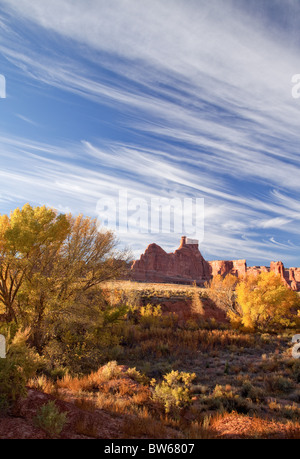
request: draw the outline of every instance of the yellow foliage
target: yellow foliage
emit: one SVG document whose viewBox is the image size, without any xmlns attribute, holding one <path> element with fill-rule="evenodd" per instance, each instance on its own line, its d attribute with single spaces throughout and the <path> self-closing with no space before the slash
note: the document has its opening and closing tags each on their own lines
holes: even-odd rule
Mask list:
<svg viewBox="0 0 300 459">
<path fill-rule="evenodd" d="M 69 319 L 71 309 L 74 316 L 77 305 L 81 307 L 76 319 L 79 323 L 82 318 L 92 314 L 91 299 L 91 290 L 96 288 L 101 282 L 113 279 L 125 269 L 128 255 L 125 251 L 120 252 L 116 250 L 117 242 L 113 232 L 99 229 L 96 219 L 85 217 L 60 214 L 55 210 L 44 206 L 35 208 L 27 204 L 6 215 L 0 216 L 0 311 L 2 321 L 18 323 L 25 327 L 30 326 L 32 331 L 31 341 L 38 349 L 42 349 L 44 336 L 50 333 L 49 324 L 54 324 L 58 319 L 63 326 Z M 93 299 L 97 295 L 93 291 Z"/>
<path fill-rule="evenodd" d="M 287 288 L 282 282 L 281 277 L 272 272 L 263 272 L 257 276 L 250 275 L 237 285 L 236 290 L 236 299 L 242 311 L 242 323 L 245 327 L 250 329 L 259 328 L 265 328 L 292 325 L 292 309 L 298 308 L 299 300 L 297 293 Z"/>
<path fill-rule="evenodd" d="M 218 307 L 226 311 L 227 315 L 231 317 L 239 317 L 240 313 L 235 301 L 235 290 L 239 280 L 236 276 L 229 274 L 224 277 L 220 275 L 215 275 L 207 286 L 208 290 L 209 297 L 215 302 Z"/>
</svg>

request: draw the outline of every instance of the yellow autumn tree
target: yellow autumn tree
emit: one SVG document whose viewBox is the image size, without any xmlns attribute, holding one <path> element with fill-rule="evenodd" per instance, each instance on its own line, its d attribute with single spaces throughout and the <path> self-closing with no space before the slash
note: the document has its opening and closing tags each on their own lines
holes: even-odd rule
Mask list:
<svg viewBox="0 0 300 459">
<path fill-rule="evenodd" d="M 20 290 L 26 279 L 30 279 L 34 274 L 45 258 L 51 259 L 56 256 L 70 229 L 70 225 L 65 215 L 61 215 L 51 209 L 44 207 L 31 207 L 28 203 L 21 209 L 17 208 L 8 215 L 0 215 L 0 304 L 2 304 L 0 318 L 1 321 L 13 321 L 18 322 L 21 318 L 22 314 L 17 299 Z"/>
<path fill-rule="evenodd" d="M 235 290 L 239 280 L 237 277 L 231 274 L 229 274 L 224 277 L 220 275 L 214 276 L 210 282 L 206 286 L 208 289 L 208 294 L 211 299 L 218 307 L 226 312 L 229 317 L 233 316 L 234 317 L 240 315 L 240 310 L 235 298 Z"/>
<path fill-rule="evenodd" d="M 266 330 L 275 329 L 292 325 L 295 311 L 299 308 L 299 298 L 296 292 L 289 289 L 282 281 L 281 277 L 273 272 L 263 272 L 258 275 L 249 275 L 245 277 L 243 281 L 238 284 L 236 288 L 236 299 L 241 311 L 241 322 L 246 328 Z"/>
<path fill-rule="evenodd" d="M 50 328 L 54 323 L 63 326 L 72 316 L 75 323 L 85 323 L 93 317 L 94 323 L 100 307 L 96 297 L 102 293 L 94 290 L 102 282 L 115 278 L 123 271 L 129 258 L 127 251 L 117 251 L 117 241 L 113 232 L 99 229 L 96 220 L 82 216 L 64 215 L 46 207 L 33 207 L 27 204 L 22 208 L 14 210 L 10 215 L 0 216 L 0 314 L 0 320 L 7 322 L 15 322 L 21 327 L 30 327 L 32 344 L 40 350 L 45 342 L 45 337 L 49 336 Z"/>
</svg>

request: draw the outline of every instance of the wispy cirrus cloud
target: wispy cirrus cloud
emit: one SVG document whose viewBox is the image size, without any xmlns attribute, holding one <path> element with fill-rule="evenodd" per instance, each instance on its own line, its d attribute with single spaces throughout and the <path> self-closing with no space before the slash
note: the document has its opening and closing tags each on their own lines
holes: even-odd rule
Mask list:
<svg viewBox="0 0 300 459">
<path fill-rule="evenodd" d="M 71 96 L 95 105 L 104 119 L 104 106 L 116 114 L 120 139 L 108 135 L 105 139 L 89 129 L 80 142 L 77 138 L 37 140 L 19 136 L 9 130 L 0 140 L 3 157 L 2 179 L 9 197 L 37 201 L 34 190 L 38 190 L 39 200 L 90 213 L 95 212 L 96 199 L 106 194 L 114 195 L 120 187 L 128 189 L 132 196 L 193 196 L 205 198 L 206 208 L 204 249 L 208 257 L 246 257 L 256 262 L 283 256 L 288 263 L 296 260 L 295 249 L 300 243 L 297 197 L 299 190 L 299 107 L 291 97 L 291 75 L 297 72 L 297 30 L 294 24 L 291 32 L 282 26 L 276 36 L 274 32 L 277 17 L 272 19 L 266 2 L 260 2 L 261 14 L 259 18 L 252 2 L 220 1 L 128 1 L 124 0 L 76 2 L 54 0 L 48 4 L 32 0 L 3 0 L 0 27 L 1 42 L 0 50 L 7 62 L 25 76 L 28 83 L 58 89 L 64 96 L 61 104 L 68 104 Z M 286 20 L 300 13 L 298 4 L 289 0 Z M 175 238 L 158 235 L 155 240 L 172 247 L 176 243 Z M 140 235 L 138 249 L 149 241 L 149 235 Z M 10 184 L 12 180 L 20 185 L 17 194 Z M 31 116 L 21 115 L 30 124 Z M 293 38 L 291 46 L 287 47 L 292 32 Z M 35 43 L 35 37 L 44 37 Z M 8 156 L 16 160 L 13 165 Z"/>
<path fill-rule="evenodd" d="M 111 156 L 111 145 L 100 148 L 84 141 L 79 144 L 65 145 L 65 156 L 61 146 L 37 144 L 30 145 L 29 140 L 19 139 L 11 143 L 0 139 L 0 149 L 4 144 L 10 160 L 0 172 L 3 189 L 9 189 L 10 183 L 14 183 L 14 193 L 10 192 L 10 198 L 7 204 L 11 206 L 11 198 L 16 201 L 34 201 L 40 204 L 45 203 L 59 209 L 68 208 L 75 214 L 83 208 L 91 215 L 96 215 L 96 204 L 99 199 L 109 196 L 118 199 L 118 190 L 127 190 L 130 199 L 141 198 L 148 202 L 151 197 L 163 196 L 167 198 L 182 197 L 182 183 L 186 186 L 186 196 L 203 197 L 203 185 L 192 184 L 195 179 L 194 175 L 175 168 L 173 164 L 171 171 L 167 172 L 168 164 L 157 160 L 150 174 L 153 182 L 147 181 L 149 173 L 137 152 L 134 158 L 133 151 L 116 144 L 114 148 L 114 157 Z M 260 240 L 259 226 L 272 227 L 266 221 L 265 202 L 243 199 L 237 200 L 234 195 L 223 193 L 221 201 L 214 188 L 205 187 L 205 244 L 203 250 L 208 258 L 217 258 L 220 252 L 226 257 L 259 257 L 263 261 L 283 254 L 274 249 L 274 243 L 271 239 L 267 242 Z M 178 235 L 159 235 L 160 242 L 171 249 L 177 243 Z M 69 156 L 80 158 L 83 153 L 88 160 L 85 165 L 69 165 Z M 148 243 L 150 234 L 140 234 L 136 254 Z M 278 202 L 276 208 L 272 200 L 273 209 L 268 215 L 277 215 L 286 212 L 286 207 Z M 140 160 L 140 165 L 130 174 L 133 170 L 131 160 Z M 166 177 L 162 187 L 161 174 L 155 174 L 155 170 L 163 171 Z M 121 235 L 125 242 L 130 243 L 132 235 Z M 274 216 L 273 221 L 275 227 L 283 226 L 281 220 L 277 222 Z M 97 170 L 98 161 L 102 162 L 102 170 Z M 285 247 L 283 244 L 277 244 L 275 249 Z M 51 156 L 47 155 L 50 150 Z"/>
</svg>

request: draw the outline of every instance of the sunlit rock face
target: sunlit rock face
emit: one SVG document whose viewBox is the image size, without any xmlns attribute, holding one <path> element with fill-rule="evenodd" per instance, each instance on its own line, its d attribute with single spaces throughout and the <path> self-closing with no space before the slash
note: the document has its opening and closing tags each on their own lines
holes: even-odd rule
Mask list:
<svg viewBox="0 0 300 459">
<path fill-rule="evenodd" d="M 213 277 L 217 275 L 226 276 L 227 274 L 231 274 L 236 276 L 237 277 L 241 277 L 245 276 L 247 269 L 247 267 L 246 260 L 235 260 L 231 261 L 225 260 L 227 261 L 221 260 L 218 260 L 214 261 L 207 262 L 209 263 L 211 276 Z"/>
<path fill-rule="evenodd" d="M 141 255 L 140 259 L 135 261 L 131 268 L 131 278 L 136 281 L 153 282 L 187 283 L 188 284 L 195 282 L 200 285 L 211 279 L 209 264 L 205 261 L 199 250 L 197 241 L 190 240 L 184 236 L 181 239 L 179 248 L 173 253 L 167 253 L 161 247 L 156 244 L 150 244 L 147 248 L 144 254 Z"/>
<path fill-rule="evenodd" d="M 294 268 L 286 269 L 281 261 L 271 262 L 270 267 L 264 266 L 256 266 L 248 267 L 245 260 L 224 260 L 206 261 L 203 257 L 199 250 L 198 241 L 182 236 L 179 247 L 174 253 L 168 253 L 162 249 L 159 245 L 153 243 L 148 246 L 145 252 L 141 256 L 139 260 L 134 261 L 131 267 L 131 273 L 130 278 L 135 281 L 148 282 L 174 283 L 191 284 L 195 282 L 201 286 L 217 275 L 225 276 L 229 274 L 241 278 L 248 274 L 252 274 L 257 275 L 263 272 L 274 272 L 279 275 L 286 286 L 296 291 L 300 291 L 300 268 Z"/>
</svg>

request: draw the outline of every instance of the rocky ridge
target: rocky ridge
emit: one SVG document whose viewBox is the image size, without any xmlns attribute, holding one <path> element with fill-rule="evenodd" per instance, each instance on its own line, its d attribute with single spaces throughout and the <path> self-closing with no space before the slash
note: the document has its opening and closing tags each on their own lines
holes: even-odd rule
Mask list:
<svg viewBox="0 0 300 459">
<path fill-rule="evenodd" d="M 130 278 L 135 281 L 146 282 L 171 283 L 176 283 L 191 284 L 195 282 L 199 285 L 202 286 L 213 277 L 217 275 L 225 276 L 229 273 L 240 278 L 248 274 L 258 274 L 262 272 L 274 272 L 280 276 L 285 284 L 293 290 L 300 291 L 300 268 L 293 268 L 286 269 L 281 261 L 271 262 L 269 266 L 256 266 L 248 267 L 246 260 L 222 260 L 206 261 L 199 250 L 198 241 L 192 240 L 182 235 L 179 248 L 173 253 L 168 253 L 156 244 L 150 244 L 141 256 L 139 260 L 134 261 L 131 267 L 131 271 Z"/>
</svg>

